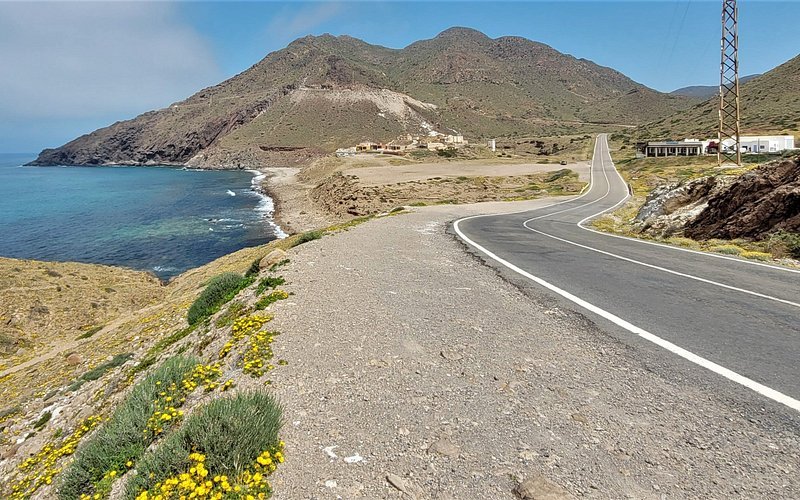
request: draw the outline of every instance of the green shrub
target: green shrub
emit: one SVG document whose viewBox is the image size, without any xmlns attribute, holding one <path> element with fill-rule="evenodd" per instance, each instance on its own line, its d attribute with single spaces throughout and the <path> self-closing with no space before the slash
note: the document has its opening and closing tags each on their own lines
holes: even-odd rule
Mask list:
<svg viewBox="0 0 800 500">
<path fill-rule="evenodd" d="M 219 316 L 214 325 L 219 328 L 229 326 L 245 311 L 245 304 L 237 301 L 230 304 L 226 312 Z"/>
<path fill-rule="evenodd" d="M 448 148 L 446 149 L 441 149 L 437 151 L 438 156 L 449 158 L 453 158 L 457 156 L 457 150 L 454 148 Z"/>
<path fill-rule="evenodd" d="M 150 348 L 145 356 L 132 370 L 132 374 L 135 374 L 145 370 L 155 364 L 160 354 L 169 347 L 187 336 L 197 328 L 197 324 L 195 324 L 178 331 L 158 341 L 154 346 Z"/>
<path fill-rule="evenodd" d="M 309 231 L 302 234 L 293 242 L 291 246 L 294 247 L 302 244 L 307 242 L 319 239 L 324 235 L 324 231 L 318 230 L 313 231 Z"/>
<path fill-rule="evenodd" d="M 42 414 L 38 420 L 33 424 L 33 428 L 37 431 L 42 430 L 52 417 L 52 413 L 50 411 L 46 411 L 46 412 Z"/>
<path fill-rule="evenodd" d="M 729 255 L 739 255 L 742 253 L 743 249 L 735 245 L 732 244 L 728 245 L 723 245 L 711 247 L 710 250 L 713 252 Z"/>
<path fill-rule="evenodd" d="M 788 256 L 796 259 L 800 259 L 800 233 L 795 233 L 784 231 L 778 231 L 770 236 L 768 243 L 768 248 L 772 255 L 779 258 Z"/>
<path fill-rule="evenodd" d="M 206 287 L 190 307 L 187 316 L 188 324 L 193 325 L 209 317 L 218 311 L 226 303 L 235 297 L 238 292 L 253 282 L 253 277 L 244 277 L 235 273 L 229 272 L 218 275 L 211 279 Z"/>
<path fill-rule="evenodd" d="M 260 271 L 260 260 L 262 259 L 257 259 L 253 261 L 248 269 L 245 274 L 245 277 L 249 277 L 258 275 Z"/>
<path fill-rule="evenodd" d="M 288 298 L 289 294 L 282 290 L 276 290 L 265 296 L 261 298 L 256 302 L 254 306 L 256 310 L 262 310 L 278 300 L 282 300 Z"/>
<path fill-rule="evenodd" d="M 568 169 L 561 169 L 555 172 L 554 172 L 549 176 L 545 179 L 545 182 L 553 182 L 560 179 L 567 177 L 573 176 L 576 174 L 572 170 Z"/>
<path fill-rule="evenodd" d="M 99 365 L 83 374 L 66 389 L 69 391 L 73 391 L 78 389 L 85 383 L 89 381 L 93 381 L 98 379 L 111 369 L 122 365 L 133 357 L 132 353 L 117 354 L 109 361 Z"/>
<path fill-rule="evenodd" d="M 272 276 L 268 276 L 260 281 L 257 287 L 256 292 L 257 296 L 261 294 L 268 289 L 273 289 L 284 284 L 286 280 L 281 276 L 274 277 Z"/>
<path fill-rule="evenodd" d="M 186 374 L 191 371 L 199 361 L 194 357 L 174 357 L 166 361 L 133 388 L 130 394 L 122 404 L 118 406 L 108 421 L 78 449 L 74 460 L 63 473 L 58 494 L 61 499 L 78 499 L 82 493 L 92 494 L 93 485 L 102 480 L 105 473 L 111 470 L 125 470 L 127 461 L 135 461 L 142 456 L 150 443 L 149 434 L 145 433 L 147 422 L 156 409 L 154 402 L 163 388 L 173 383 L 180 384 Z"/>
<path fill-rule="evenodd" d="M 136 467 L 138 473 L 127 483 L 125 498 L 134 499 L 139 492 L 150 489 L 158 482 L 187 470 L 190 464 L 189 454 L 195 452 L 205 455 L 205 466 L 213 474 L 235 476 L 251 463 L 264 451 L 279 444 L 278 433 L 281 426 L 282 408 L 271 395 L 263 392 L 250 392 L 215 400 L 189 416 L 182 427 L 170 436 L 159 446 L 145 455 Z"/>
<path fill-rule="evenodd" d="M 103 327 L 103 325 L 99 325 L 92 327 L 87 330 L 83 333 L 78 336 L 77 339 L 84 339 L 92 337 L 95 333 L 99 332 Z"/>
</svg>

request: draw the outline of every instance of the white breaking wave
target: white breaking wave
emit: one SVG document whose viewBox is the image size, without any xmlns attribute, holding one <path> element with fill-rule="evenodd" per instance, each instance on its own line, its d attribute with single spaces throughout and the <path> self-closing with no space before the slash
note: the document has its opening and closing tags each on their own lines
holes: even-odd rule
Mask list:
<svg viewBox="0 0 800 500">
<path fill-rule="evenodd" d="M 226 191 L 227 194 L 231 196 L 236 196 L 236 193 L 229 189 L 229 190 Z"/>
<path fill-rule="evenodd" d="M 261 198 L 255 210 L 263 215 L 261 217 L 265 219 L 272 229 L 274 234 L 278 239 L 282 239 L 288 236 L 273 219 L 275 209 L 273 199 L 261 191 L 261 184 L 266 175 L 260 171 L 252 170 L 246 170 L 254 175 L 251 181 L 252 190 Z"/>
</svg>

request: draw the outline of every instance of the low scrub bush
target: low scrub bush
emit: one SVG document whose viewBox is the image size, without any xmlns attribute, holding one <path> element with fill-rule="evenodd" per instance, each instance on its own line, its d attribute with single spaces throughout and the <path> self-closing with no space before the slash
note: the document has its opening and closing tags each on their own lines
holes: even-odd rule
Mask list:
<svg viewBox="0 0 800 500">
<path fill-rule="evenodd" d="M 269 276 L 259 281 L 256 291 L 256 296 L 260 295 L 268 289 L 274 289 L 284 284 L 286 280 L 281 276 L 273 277 L 275 276 Z"/>
<path fill-rule="evenodd" d="M 112 369 L 120 366 L 132 358 L 133 354 L 131 353 L 117 354 L 109 361 L 99 365 L 83 374 L 74 382 L 68 387 L 68 391 L 73 391 L 79 389 L 85 382 L 97 380 L 107 372 Z"/>
<path fill-rule="evenodd" d="M 254 306 L 256 310 L 262 310 L 266 308 L 273 303 L 288 298 L 289 294 L 282 290 L 276 290 L 265 296 L 261 298 L 256 302 Z"/>
<path fill-rule="evenodd" d="M 318 230 L 310 231 L 303 233 L 294 241 L 293 241 L 291 246 L 293 247 L 315 240 L 322 238 L 324 234 L 324 231 Z"/>
<path fill-rule="evenodd" d="M 257 259 L 253 261 L 248 269 L 245 274 L 245 277 L 249 277 L 258 275 L 260 271 L 260 260 L 262 259 Z"/>
<path fill-rule="evenodd" d="M 191 306 L 187 315 L 187 320 L 190 325 L 194 325 L 216 313 L 225 304 L 235 297 L 238 292 L 253 282 L 254 277 L 244 277 L 238 274 L 229 272 L 218 275 L 211 279 L 208 284 Z"/>
<path fill-rule="evenodd" d="M 186 337 L 196 329 L 197 325 L 196 324 L 175 332 L 168 336 L 158 341 L 154 346 L 150 348 L 145 356 L 132 370 L 132 375 L 143 371 L 155 364 L 160 354 L 172 345 Z"/>
<path fill-rule="evenodd" d="M 197 364 L 197 359 L 192 357 L 176 357 L 167 360 L 143 380 L 136 385 L 122 404 L 118 406 L 110 418 L 77 452 L 74 460 L 64 472 L 58 492 L 60 499 L 79 499 L 82 494 L 93 494 L 97 483 L 101 482 L 108 471 L 127 470 L 129 463 L 134 462 L 144 454 L 152 439 L 146 431 L 148 421 L 155 412 L 159 393 L 172 384 L 181 384 L 185 375 L 193 370 Z"/>
<path fill-rule="evenodd" d="M 78 339 L 84 339 L 92 337 L 95 333 L 96 333 L 103 329 L 103 325 L 96 325 L 98 326 L 94 326 L 87 329 L 81 334 L 76 338 Z"/>
<path fill-rule="evenodd" d="M 182 427 L 170 436 L 159 446 L 145 455 L 137 465 L 137 475 L 131 478 L 126 487 L 125 498 L 132 499 L 140 497 L 141 492 L 151 490 L 161 482 L 185 474 L 193 474 L 201 463 L 203 469 L 209 472 L 208 477 L 224 476 L 233 485 L 239 485 L 237 480 L 245 473 L 251 481 L 240 482 L 253 484 L 251 471 L 257 469 L 268 475 L 282 459 L 281 446 L 278 435 L 281 425 L 282 409 L 272 396 L 263 392 L 251 392 L 215 400 L 189 416 Z M 248 489 L 248 484 L 241 484 L 242 494 L 234 496 L 244 498 L 247 493 L 256 492 Z"/>
<path fill-rule="evenodd" d="M 764 252 L 754 251 L 743 251 L 739 256 L 749 259 L 761 261 L 767 261 L 772 258 L 772 254 Z"/>
<path fill-rule="evenodd" d="M 729 255 L 739 255 L 742 253 L 743 249 L 735 245 L 724 245 L 714 246 L 709 249 L 713 252 Z"/>
<path fill-rule="evenodd" d="M 545 182 L 553 182 L 560 179 L 567 177 L 576 176 L 575 172 L 569 169 L 561 169 L 555 172 L 554 172 L 545 179 Z"/>
<path fill-rule="evenodd" d="M 800 259 L 800 233 L 795 233 L 784 231 L 778 231 L 770 236 L 768 243 L 768 248 L 771 254 L 777 258 L 786 257 L 791 257 L 796 259 Z"/>
<path fill-rule="evenodd" d="M 34 422 L 33 427 L 36 431 L 42 430 L 46 424 L 51 420 L 52 414 L 50 411 L 46 411 L 46 412 L 42 414 L 36 422 Z"/>
<path fill-rule="evenodd" d="M 245 312 L 245 304 L 237 301 L 230 304 L 228 308 L 215 322 L 215 326 L 219 328 L 229 326 L 240 316 Z"/>
</svg>

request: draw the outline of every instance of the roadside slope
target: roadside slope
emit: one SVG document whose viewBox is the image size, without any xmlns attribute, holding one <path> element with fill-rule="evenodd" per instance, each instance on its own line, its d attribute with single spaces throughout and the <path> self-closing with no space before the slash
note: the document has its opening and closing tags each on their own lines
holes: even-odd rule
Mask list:
<svg viewBox="0 0 800 500">
<path fill-rule="evenodd" d="M 796 498 L 800 493 L 797 465 L 800 436 L 797 420 L 752 398 L 752 406 L 735 403 L 752 397 L 724 383 L 714 387 L 692 380 L 692 367 L 685 370 L 645 349 L 632 350 L 607 336 L 584 317 L 566 310 L 534 288 L 521 291 L 473 258 L 446 231 L 450 220 L 473 213 L 529 209 L 549 202 L 540 200 L 525 203 L 427 207 L 410 214 L 363 223 L 347 232 L 300 246 L 283 273 L 294 296 L 276 305 L 276 326 L 289 333 L 276 349 L 276 355 L 290 363 L 273 378 L 275 389 L 286 407 L 287 462 L 275 478 L 276 498 L 389 498 L 403 496 L 386 479 L 392 473 L 405 481 L 405 490 L 418 498 L 510 498 L 518 480 L 543 475 L 573 495 L 597 498 L 727 498 L 731 497 Z"/>
</svg>

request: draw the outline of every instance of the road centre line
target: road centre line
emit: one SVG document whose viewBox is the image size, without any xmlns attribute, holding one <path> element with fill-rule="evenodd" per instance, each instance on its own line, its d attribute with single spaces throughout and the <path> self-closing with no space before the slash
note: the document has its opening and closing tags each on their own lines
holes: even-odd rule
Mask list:
<svg viewBox="0 0 800 500">
<path fill-rule="evenodd" d="M 795 410 L 800 412 L 800 401 L 691 352 L 641 328 L 552 284 L 541 278 L 537 277 L 495 254 L 472 240 L 461 231 L 459 224 L 464 221 L 482 217 L 493 216 L 487 214 L 466 217 L 453 222 L 453 228 L 457 235 L 464 241 L 498 263 L 574 303 L 581 307 L 602 317 L 622 328 L 697 365 L 707 369 L 731 381 L 748 388 L 761 395 Z M 756 295 L 760 295 L 755 292 L 745 291 Z M 590 169 L 590 180 L 592 177 L 592 169 Z M 782 299 L 772 298 L 781 302 Z M 602 162 L 602 147 L 601 149 L 601 164 Z M 705 255 L 710 255 L 700 252 L 696 252 Z M 604 171 L 607 182 L 608 178 Z M 800 304 L 789 303 L 799 306 Z M 726 287 L 728 285 L 718 284 Z M 588 218 L 581 221 L 585 222 Z"/>
<path fill-rule="evenodd" d="M 774 301 L 795 307 L 800 308 L 800 303 L 795 302 L 741 288 L 685 273 L 626 257 L 610 252 L 562 238 L 533 228 L 527 225 L 530 222 L 542 218 L 542 216 L 523 221 L 523 226 L 527 229 L 537 234 L 565 243 L 621 260 L 671 274 L 742 293 Z M 611 190 L 610 181 L 606 172 L 603 167 L 602 156 L 602 147 L 601 149 L 601 170 L 606 180 L 608 187 L 607 192 L 602 198 L 575 208 L 582 208 L 588 206 L 609 196 Z M 579 226 L 583 223 L 608 211 L 612 210 L 629 198 L 627 196 L 614 206 L 592 215 L 585 218 L 578 223 Z"/>
</svg>

